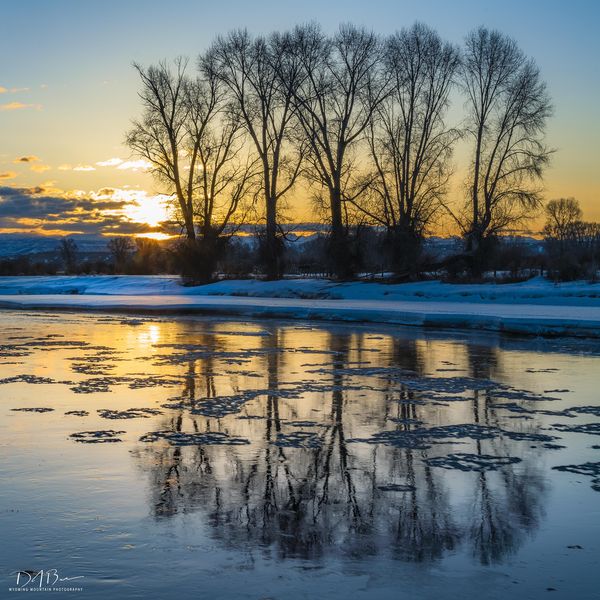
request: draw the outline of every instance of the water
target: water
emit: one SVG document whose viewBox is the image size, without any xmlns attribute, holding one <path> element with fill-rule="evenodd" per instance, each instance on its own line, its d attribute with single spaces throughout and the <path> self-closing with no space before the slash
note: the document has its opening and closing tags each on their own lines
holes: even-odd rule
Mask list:
<svg viewBox="0 0 600 600">
<path fill-rule="evenodd" d="M 0 532 L 0 597 L 13 597 L 17 571 L 43 572 L 27 586 L 83 588 L 54 597 L 238 599 L 519 598 L 591 598 L 598 597 L 600 542 L 600 438 L 598 390 L 599 347 L 591 342 L 427 333 L 418 330 L 286 322 L 0 312 Z M 80 578 L 54 583 L 56 578 Z"/>
</svg>

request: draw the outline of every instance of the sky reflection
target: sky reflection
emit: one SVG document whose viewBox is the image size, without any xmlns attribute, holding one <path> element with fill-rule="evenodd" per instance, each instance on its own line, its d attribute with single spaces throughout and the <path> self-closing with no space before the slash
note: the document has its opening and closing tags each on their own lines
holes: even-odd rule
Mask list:
<svg viewBox="0 0 600 600">
<path fill-rule="evenodd" d="M 86 575 L 87 593 L 94 598 L 113 590 L 127 599 L 146 589 L 168 598 L 172 591 L 169 564 L 179 565 L 178 581 L 184 588 L 200 578 L 209 597 L 297 597 L 309 592 L 315 597 L 347 597 L 352 584 L 357 597 L 396 598 L 400 584 L 408 599 L 434 591 L 442 599 L 464 588 L 485 597 L 491 581 L 535 598 L 560 585 L 585 596 L 593 584 L 587 570 L 598 548 L 598 524 L 593 518 L 597 496 L 590 477 L 551 469 L 555 466 L 597 461 L 593 436 L 563 429 L 594 421 L 596 352 L 566 352 L 562 345 L 496 338 L 401 331 L 383 327 L 310 326 L 299 323 L 217 321 L 199 318 L 165 319 L 94 315 L 2 314 L 0 361 L 4 416 L 0 424 L 0 436 L 9 452 L 0 457 L 0 524 L 11 542 L 0 553 L 3 572 L 44 564 Z M 564 510 L 575 500 L 577 514 Z M 576 558 L 569 546 L 583 547 Z M 576 412 L 587 405 L 593 412 Z"/>
</svg>

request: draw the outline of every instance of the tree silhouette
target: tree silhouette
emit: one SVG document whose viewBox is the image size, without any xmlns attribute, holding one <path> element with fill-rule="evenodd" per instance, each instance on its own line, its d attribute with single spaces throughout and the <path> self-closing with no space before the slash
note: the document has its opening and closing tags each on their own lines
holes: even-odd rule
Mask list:
<svg viewBox="0 0 600 600">
<path fill-rule="evenodd" d="M 354 203 L 376 223 L 386 227 L 393 263 L 400 272 L 410 271 L 414 266 L 421 238 L 439 212 L 445 197 L 451 172 L 449 166 L 452 148 L 459 134 L 458 130 L 445 125 L 445 117 L 459 61 L 459 51 L 449 43 L 444 43 L 435 31 L 422 24 L 417 24 L 393 35 L 385 40 L 383 63 L 386 72 L 391 74 L 390 91 L 385 100 L 377 106 L 367 129 L 367 139 L 374 173 L 370 174 L 370 184 L 365 191 Z"/>
<path fill-rule="evenodd" d="M 316 25 L 297 26 L 285 39 L 286 54 L 282 67 L 282 81 L 290 86 L 296 115 L 300 124 L 301 136 L 308 146 L 305 173 L 310 180 L 326 192 L 331 232 L 331 255 L 335 273 L 342 278 L 349 275 L 352 269 L 344 218 L 347 203 L 356 199 L 365 190 L 366 184 L 356 185 L 357 164 L 353 153 L 370 123 L 375 111 L 386 95 L 387 89 L 381 69 L 382 48 L 378 37 L 372 32 L 349 25 L 342 26 L 331 39 Z M 297 77 L 288 76 L 290 72 L 299 73 Z"/>
<path fill-rule="evenodd" d="M 292 92 L 296 85 L 297 71 L 287 69 L 285 83 L 280 79 L 281 65 L 284 55 L 282 36 L 277 33 L 265 38 L 261 36 L 254 38 L 245 30 L 238 30 L 218 38 L 209 51 L 210 65 L 227 88 L 241 120 L 244 124 L 259 161 L 261 173 L 261 187 L 266 221 L 265 242 L 265 253 L 266 271 L 269 278 L 281 277 L 282 271 L 281 246 L 278 242 L 278 219 L 280 202 L 294 185 L 300 171 L 302 153 L 294 148 L 290 141 L 290 128 L 293 117 Z"/>
<path fill-rule="evenodd" d="M 547 122 L 552 110 L 546 86 L 534 61 L 525 56 L 515 41 L 499 32 L 482 27 L 467 35 L 463 56 L 461 82 L 467 99 L 467 132 L 473 142 L 469 187 L 469 212 L 461 222 L 467 237 L 467 249 L 477 255 L 484 240 L 533 215 L 541 204 L 540 189 L 536 187 L 549 161 L 551 151 L 544 145 L 543 138 Z"/>
</svg>

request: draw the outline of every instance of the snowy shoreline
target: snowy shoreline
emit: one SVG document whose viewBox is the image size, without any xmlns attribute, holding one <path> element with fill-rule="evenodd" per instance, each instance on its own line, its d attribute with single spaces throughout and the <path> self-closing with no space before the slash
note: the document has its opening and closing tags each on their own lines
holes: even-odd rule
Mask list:
<svg viewBox="0 0 600 600">
<path fill-rule="evenodd" d="M 406 326 L 472 329 L 524 335 L 600 337 L 600 285 L 578 282 L 556 285 L 540 278 L 517 284 L 479 284 L 457 285 L 431 281 L 403 284 L 387 284 L 362 282 L 340 283 L 324 280 L 304 279 L 264 282 L 253 280 L 224 281 L 199 287 L 183 287 L 175 276 L 68 276 L 64 277 L 0 277 L 0 309 L 83 310 L 162 314 L 185 313 L 233 315 L 251 317 L 383 323 Z"/>
</svg>

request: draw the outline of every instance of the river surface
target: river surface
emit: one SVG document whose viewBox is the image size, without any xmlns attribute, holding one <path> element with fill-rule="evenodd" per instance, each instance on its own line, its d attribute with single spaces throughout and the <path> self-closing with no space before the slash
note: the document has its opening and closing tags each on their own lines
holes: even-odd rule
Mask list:
<svg viewBox="0 0 600 600">
<path fill-rule="evenodd" d="M 600 347 L 597 342 L 512 338 L 385 327 L 190 317 L 140 317 L 115 315 L 0 311 L 0 598 L 17 596 L 11 588 L 62 588 L 51 597 L 90 598 L 292 599 L 598 598 L 600 577 Z"/>
</svg>

